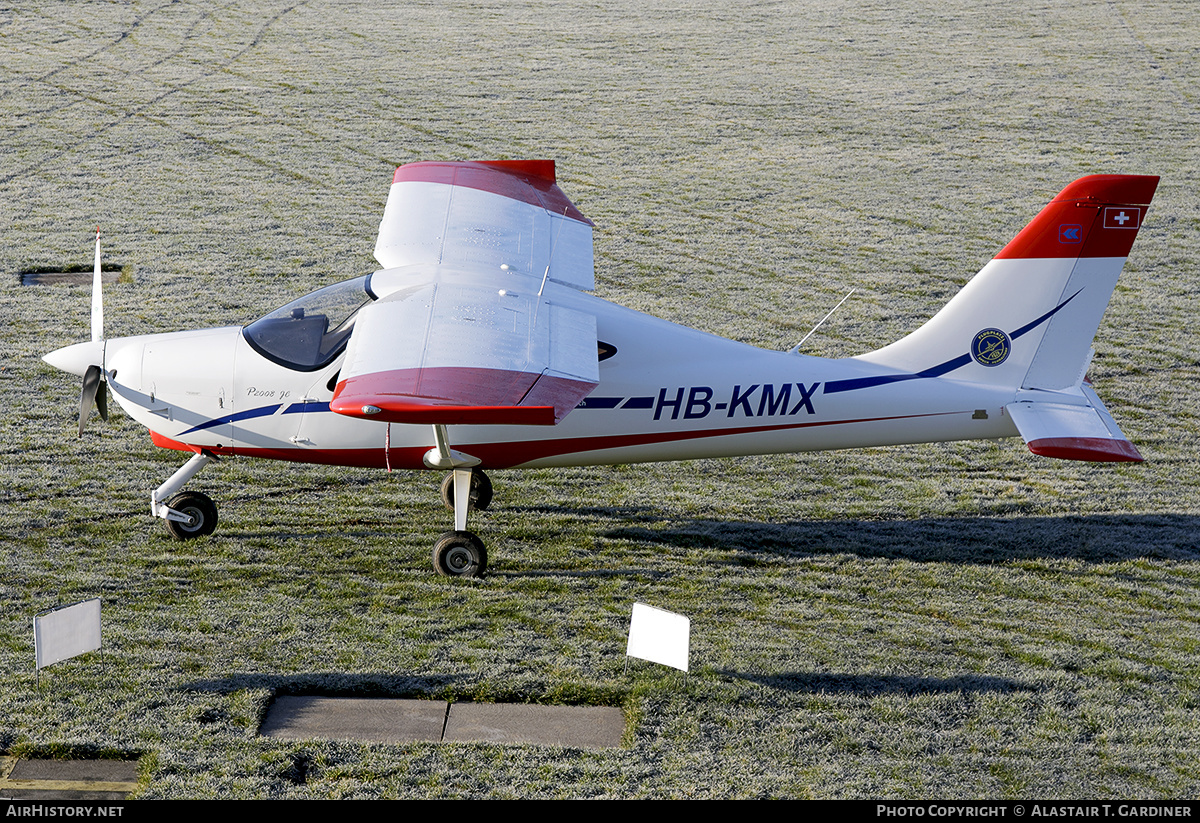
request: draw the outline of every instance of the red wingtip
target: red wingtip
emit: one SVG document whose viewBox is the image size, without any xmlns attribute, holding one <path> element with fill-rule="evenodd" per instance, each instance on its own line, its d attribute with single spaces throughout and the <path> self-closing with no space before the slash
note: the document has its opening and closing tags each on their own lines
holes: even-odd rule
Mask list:
<svg viewBox="0 0 1200 823">
<path fill-rule="evenodd" d="M 539 159 L 531 160 L 476 161 L 483 165 L 502 170 L 517 172 L 552 183 L 556 183 L 556 169 L 554 160 Z"/>
<path fill-rule="evenodd" d="M 489 192 L 541 207 L 554 214 L 567 217 L 589 225 L 594 225 L 571 202 L 556 183 L 556 166 L 554 160 L 537 159 L 531 160 L 477 161 L 462 162 L 440 161 L 426 161 L 408 164 L 397 168 L 393 177 L 393 184 L 405 182 L 424 182 L 463 186 Z"/>
</svg>

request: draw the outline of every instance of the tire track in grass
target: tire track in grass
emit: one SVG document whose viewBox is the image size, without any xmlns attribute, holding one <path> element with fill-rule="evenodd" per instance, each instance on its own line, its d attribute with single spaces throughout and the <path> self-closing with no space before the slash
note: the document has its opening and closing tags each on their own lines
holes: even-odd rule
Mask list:
<svg viewBox="0 0 1200 823">
<path fill-rule="evenodd" d="M 182 0 L 170 0 L 165 4 L 150 10 L 141 16 L 136 18 L 130 26 L 119 34 L 115 39 L 78 58 L 66 62 L 40 76 L 24 78 L 22 82 L 13 82 L 8 90 L 0 91 L 0 101 L 11 95 L 18 89 L 29 83 L 41 82 L 49 83 L 50 78 L 61 72 L 87 63 L 97 56 L 110 50 L 125 40 L 149 18 L 153 15 L 167 7 L 179 4 Z"/>
<path fill-rule="evenodd" d="M 186 139 L 197 141 L 291 177 L 313 183 L 322 182 L 280 165 L 231 148 L 226 144 L 204 138 L 171 125 L 165 119 L 152 116 L 147 112 L 170 97 L 229 68 L 258 45 L 271 27 L 302 4 L 293 3 L 265 20 L 248 43 L 224 60 L 213 64 L 199 75 L 159 94 L 134 109 L 117 113 L 117 117 L 79 137 L 71 144 L 41 157 L 37 161 L 0 176 L 0 185 L 26 176 L 63 157 L 79 146 L 92 142 L 119 126 L 136 118 L 147 120 L 170 130 Z M 82 98 L 110 109 L 115 108 L 111 102 L 92 95 L 80 94 Z M 192 41 L 188 36 L 171 56 L 177 55 Z M 164 64 L 168 57 L 147 67 Z M 194 32 L 202 17 L 188 32 Z M 45 76 L 53 76 L 62 67 Z M 129 35 L 127 31 L 117 42 Z M 203 17 L 211 17 L 210 11 Z M 103 50 L 97 50 L 91 56 Z"/>
<path fill-rule="evenodd" d="M 1164 67 L 1165 61 L 1158 56 L 1130 21 L 1127 15 L 1116 0 L 1108 0 L 1108 7 L 1119 25 L 1125 32 L 1136 50 L 1142 54 L 1148 67 L 1153 70 L 1159 81 L 1168 85 L 1175 96 L 1191 116 L 1195 120 L 1197 112 L 1196 100 L 1185 92 L 1185 87 L 1169 75 Z"/>
<path fill-rule="evenodd" d="M 207 138 L 201 129 L 186 130 L 164 118 L 152 116 L 149 111 L 173 94 L 224 72 L 236 75 L 231 67 L 259 43 L 273 24 L 305 3 L 296 3 L 280 11 L 261 26 L 252 40 L 237 52 L 204 73 L 157 95 L 134 110 L 124 111 L 117 109 L 123 115 L 106 126 L 82 136 L 73 144 L 11 175 L 0 177 L 0 182 L 8 182 L 66 154 L 74 147 L 92 140 L 135 116 L 176 134 L 180 139 L 202 144 L 218 154 L 230 155 L 266 168 L 277 174 L 311 184 L 326 185 L 329 181 L 316 179 L 297 170 L 232 147 L 228 142 Z M 143 80 L 153 68 L 165 65 L 196 43 L 195 31 L 206 21 L 214 19 L 216 13 L 238 8 L 237 3 L 227 3 L 218 9 L 206 9 L 193 20 L 175 47 L 157 59 L 140 67 L 131 69 L 113 67 L 108 71 Z M 112 109 L 116 108 L 110 100 L 82 93 L 72 88 L 50 83 L 48 78 L 70 66 L 76 66 L 114 47 L 147 22 L 148 13 L 114 41 L 84 57 L 61 66 L 37 80 L 44 80 L 55 90 Z M 391 159 L 367 152 L 356 145 L 342 147 L 373 164 L 394 165 Z M 318 142 L 326 141 L 328 137 L 298 123 L 294 130 Z M 36 113 L 42 116 L 78 105 L 78 98 L 62 105 L 42 110 Z M 434 134 L 434 130 L 409 124 L 410 128 L 420 133 Z M 179 0 L 160 7 L 155 12 L 177 4 Z"/>
<path fill-rule="evenodd" d="M 181 0 L 174 0 L 139 17 L 114 40 L 77 59 L 66 62 L 40 77 L 26 79 L 26 83 L 40 83 L 52 89 L 64 101 L 59 104 L 23 112 L 23 119 L 48 117 L 66 111 L 87 101 L 114 108 L 112 103 L 80 91 L 72 86 L 50 81 L 54 76 L 68 69 L 83 66 L 98 56 L 112 51 L 145 23 L 154 14 L 170 6 L 177 5 Z M 213 16 L 213 10 L 205 9 L 200 16 L 193 20 L 176 47 L 158 59 L 140 68 L 129 69 L 118 66 L 107 67 L 105 72 L 146 81 L 149 85 L 154 85 L 153 81 L 146 80 L 145 75 L 154 68 L 163 65 L 184 51 L 189 44 L 196 29 L 203 21 Z M 15 135 L 27 127 L 19 124 L 8 136 L 9 141 L 15 141 Z M 13 92 L 7 91 L 0 94 L 1 101 Z M 22 84 L 13 83 L 12 88 L 20 88 Z M 222 10 L 229 9 L 228 3 Z M 91 137 L 102 132 L 95 132 Z M 61 153 L 52 157 L 57 158 Z"/>
</svg>

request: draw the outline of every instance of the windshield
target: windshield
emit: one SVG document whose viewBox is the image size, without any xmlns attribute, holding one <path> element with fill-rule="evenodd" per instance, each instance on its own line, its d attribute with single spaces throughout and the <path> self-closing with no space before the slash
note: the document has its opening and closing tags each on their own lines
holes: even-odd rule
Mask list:
<svg viewBox="0 0 1200 823">
<path fill-rule="evenodd" d="M 282 365 L 301 371 L 314 371 L 327 365 L 340 353 L 351 333 L 356 313 L 361 307 L 375 299 L 366 288 L 367 275 L 323 288 L 290 303 L 245 326 L 242 332 L 252 347 L 268 358 Z"/>
</svg>

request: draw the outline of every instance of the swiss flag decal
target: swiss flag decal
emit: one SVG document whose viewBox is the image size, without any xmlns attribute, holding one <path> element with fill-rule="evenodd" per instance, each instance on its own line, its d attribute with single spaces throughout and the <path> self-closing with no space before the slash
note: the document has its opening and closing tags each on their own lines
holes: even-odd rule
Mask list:
<svg viewBox="0 0 1200 823">
<path fill-rule="evenodd" d="M 1140 228 L 1141 208 L 1137 207 L 1104 207 L 1104 229 L 1136 229 Z"/>
</svg>

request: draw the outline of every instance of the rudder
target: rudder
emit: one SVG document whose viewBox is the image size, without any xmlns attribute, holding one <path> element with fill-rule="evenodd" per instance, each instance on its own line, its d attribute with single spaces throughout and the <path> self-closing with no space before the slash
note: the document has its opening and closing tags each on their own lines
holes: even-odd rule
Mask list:
<svg viewBox="0 0 1200 823">
<path fill-rule="evenodd" d="M 855 359 L 898 370 L 894 378 L 943 376 L 987 384 L 1056 391 L 1079 387 L 1090 358 L 1091 344 L 1127 256 L 1141 226 L 1159 179 L 1155 176 L 1125 175 L 1092 175 L 1069 184 L 948 303 L 930 321 L 900 341 Z"/>
</svg>

